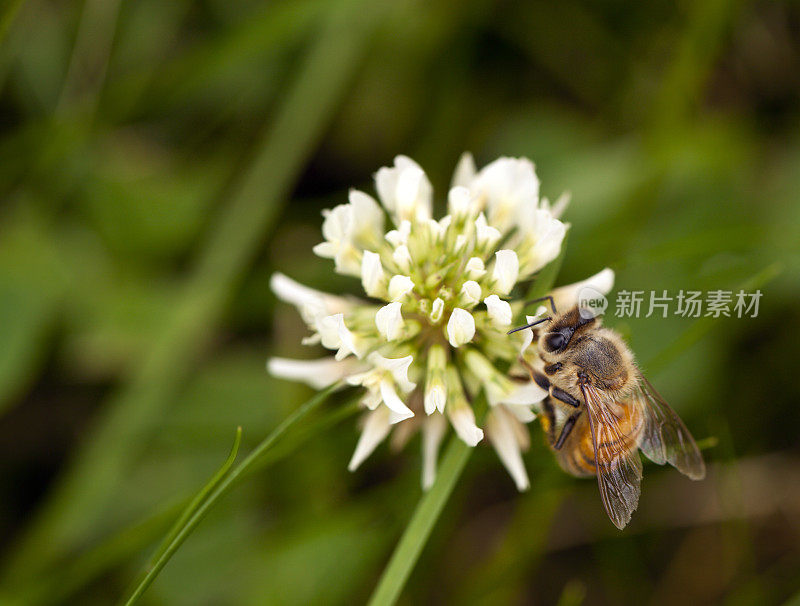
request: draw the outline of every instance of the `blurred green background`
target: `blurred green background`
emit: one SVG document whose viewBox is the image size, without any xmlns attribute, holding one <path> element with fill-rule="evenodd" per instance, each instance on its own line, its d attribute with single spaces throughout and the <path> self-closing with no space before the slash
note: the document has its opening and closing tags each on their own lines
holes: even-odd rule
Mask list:
<svg viewBox="0 0 800 606">
<path fill-rule="evenodd" d="M 707 480 L 691 484 L 673 470 L 646 466 L 640 510 L 622 534 L 605 519 L 595 484 L 561 474 L 532 423 L 531 491 L 519 495 L 489 447 L 477 448 L 403 593 L 402 604 L 782 604 L 800 589 L 800 389 L 796 380 L 800 323 L 800 7 L 797 3 L 705 1 L 436 2 L 348 0 L 5 1 L 0 12 L 0 468 L 2 483 L 0 602 L 12 604 L 106 604 L 120 599 L 184 503 L 224 460 L 239 424 L 248 450 L 312 392 L 266 375 L 267 356 L 307 357 L 315 354 L 298 344 L 305 331 L 293 308 L 276 302 L 267 285 L 274 269 L 323 290 L 357 292 L 361 286 L 310 252 L 320 238 L 321 209 L 341 203 L 352 185 L 371 191 L 371 174 L 398 153 L 410 154 L 427 170 L 441 201 L 460 152 L 471 149 L 480 166 L 504 154 L 533 158 L 547 196 L 572 191 L 570 244 L 558 283 L 569 283 L 609 266 L 617 271 L 617 290 L 761 288 L 764 294 L 757 319 L 608 319 L 628 337 L 646 372 L 698 438 L 715 437 Z M 184 545 L 145 596 L 145 604 L 354 604 L 366 600 L 420 496 L 418 438 L 399 454 L 384 445 L 355 475 L 345 469 L 358 435 L 355 416 L 320 414 L 264 469 L 223 500 Z"/>
</svg>

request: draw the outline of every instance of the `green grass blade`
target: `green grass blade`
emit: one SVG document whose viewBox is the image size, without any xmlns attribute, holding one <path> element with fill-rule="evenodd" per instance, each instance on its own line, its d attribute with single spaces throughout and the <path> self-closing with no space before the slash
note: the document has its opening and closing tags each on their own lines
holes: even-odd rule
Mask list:
<svg viewBox="0 0 800 606">
<path fill-rule="evenodd" d="M 148 570 L 124 604 L 128 606 L 135 604 L 155 579 L 169 560 L 219 499 L 227 493 L 241 476 L 251 470 L 278 440 L 291 428 L 322 404 L 337 386 L 333 385 L 319 392 L 299 407 L 288 417 L 247 456 L 241 463 L 228 473 L 238 450 L 241 433 L 239 428 L 231 454 L 226 462 L 209 482 L 201 490 L 188 506 L 153 557 Z"/>
<path fill-rule="evenodd" d="M 210 494 L 222 481 L 235 461 L 241 442 L 242 430 L 239 426 L 236 431 L 234 442 L 228 457 L 218 470 L 193 498 L 173 525 L 149 561 L 146 567 L 147 571 L 134 590 L 128 603 L 133 603 L 144 593 L 166 563 L 163 557 L 180 533 Z"/>
<path fill-rule="evenodd" d="M 228 457 L 222 465 L 190 502 L 176 521 L 152 557 L 147 567 L 150 571 L 153 569 L 157 560 L 166 550 L 188 520 L 197 510 L 214 488 L 218 486 L 229 470 L 235 461 L 241 442 L 242 432 L 242 428 L 238 427 L 236 431 L 234 442 Z"/>
</svg>

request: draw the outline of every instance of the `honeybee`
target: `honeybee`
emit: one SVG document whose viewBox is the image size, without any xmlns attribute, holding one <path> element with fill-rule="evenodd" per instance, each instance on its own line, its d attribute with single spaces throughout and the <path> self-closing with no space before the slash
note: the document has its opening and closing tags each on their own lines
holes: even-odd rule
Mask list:
<svg viewBox="0 0 800 606">
<path fill-rule="evenodd" d="M 521 359 L 534 381 L 550 393 L 543 403 L 540 420 L 548 442 L 562 468 L 570 474 L 581 477 L 596 476 L 604 508 L 614 525 L 621 530 L 626 526 L 638 504 L 642 471 L 639 449 L 656 464 L 669 463 L 689 478 L 700 481 L 705 475 L 705 464 L 696 443 L 684 424 L 637 368 L 630 350 L 617 332 L 601 325 L 601 319 L 588 310 L 575 307 L 560 314 L 556 312 L 553 297 L 547 297 L 553 310 L 552 315 L 512 331 L 541 326 L 534 331 L 539 356 L 543 364 L 543 373 Z"/>
</svg>

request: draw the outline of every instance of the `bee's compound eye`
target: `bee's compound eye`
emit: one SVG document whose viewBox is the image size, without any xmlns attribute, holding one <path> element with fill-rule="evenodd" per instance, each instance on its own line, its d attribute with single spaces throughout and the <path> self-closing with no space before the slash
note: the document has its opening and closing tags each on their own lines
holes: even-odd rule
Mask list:
<svg viewBox="0 0 800 606">
<path fill-rule="evenodd" d="M 549 333 L 545 338 L 546 347 L 551 351 L 555 351 L 561 349 L 566 343 L 566 338 L 562 333 L 559 332 Z"/>
</svg>

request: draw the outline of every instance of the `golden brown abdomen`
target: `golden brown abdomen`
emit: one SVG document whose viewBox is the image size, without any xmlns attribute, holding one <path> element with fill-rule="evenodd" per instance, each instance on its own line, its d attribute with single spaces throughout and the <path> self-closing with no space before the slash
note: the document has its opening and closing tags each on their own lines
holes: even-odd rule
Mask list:
<svg viewBox="0 0 800 606">
<path fill-rule="evenodd" d="M 560 450 L 555 450 L 554 445 L 558 437 L 558 431 L 553 431 L 550 418 L 544 414 L 539 417 L 549 446 L 553 450 L 560 465 L 567 472 L 578 477 L 594 476 L 596 472 L 595 453 L 588 413 L 584 408 L 572 431 Z M 619 431 L 613 432 L 614 436 L 603 440 L 598 444 L 597 459 L 601 465 L 609 463 L 616 453 L 637 448 L 641 437 L 644 419 L 639 409 L 628 403 L 616 403 L 611 407 L 617 418 L 616 426 Z"/>
</svg>

